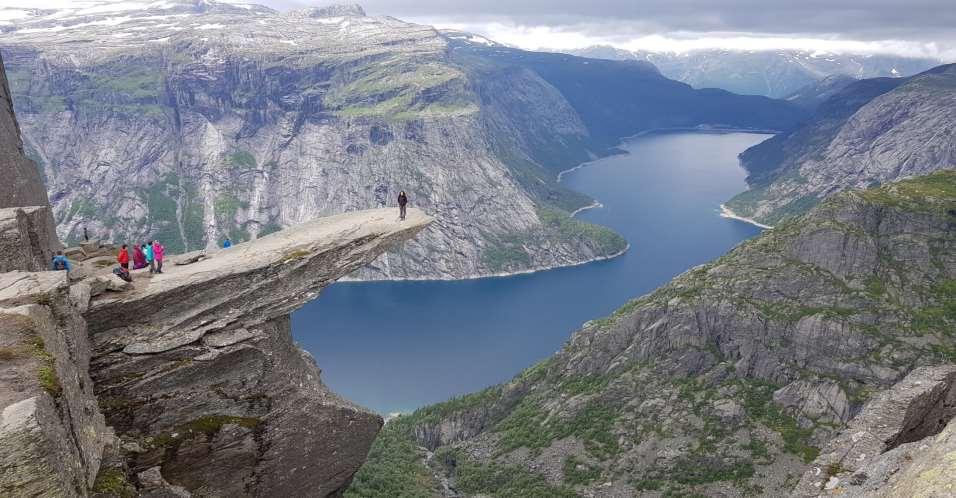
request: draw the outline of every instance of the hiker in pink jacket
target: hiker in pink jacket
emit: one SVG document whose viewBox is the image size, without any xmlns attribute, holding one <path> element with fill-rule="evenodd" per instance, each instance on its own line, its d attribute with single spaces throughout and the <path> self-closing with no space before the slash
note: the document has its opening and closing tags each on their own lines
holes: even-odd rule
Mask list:
<svg viewBox="0 0 956 498">
<path fill-rule="evenodd" d="M 156 273 L 162 273 L 163 262 L 164 258 L 164 246 L 160 244 L 158 240 L 153 241 L 153 254 L 154 260 L 156 264 Z"/>
</svg>

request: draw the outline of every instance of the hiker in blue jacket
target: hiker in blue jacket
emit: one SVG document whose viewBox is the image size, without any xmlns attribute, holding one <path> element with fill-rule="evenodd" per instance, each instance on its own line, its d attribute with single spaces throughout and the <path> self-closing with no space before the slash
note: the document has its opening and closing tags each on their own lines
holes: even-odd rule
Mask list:
<svg viewBox="0 0 956 498">
<path fill-rule="evenodd" d="M 57 251 L 56 255 L 52 259 L 52 270 L 57 271 L 65 271 L 69 272 L 71 269 L 71 267 L 68 259 L 64 256 L 62 251 Z"/>
<path fill-rule="evenodd" d="M 145 257 L 150 269 L 149 273 L 154 273 L 155 271 L 154 251 L 153 250 L 152 241 L 150 241 L 146 244 L 143 244 L 142 249 L 144 253 Z"/>
<path fill-rule="evenodd" d="M 228 237 L 224 240 L 223 244 L 223 248 L 226 249 L 231 247 L 232 245 L 231 241 Z"/>
</svg>

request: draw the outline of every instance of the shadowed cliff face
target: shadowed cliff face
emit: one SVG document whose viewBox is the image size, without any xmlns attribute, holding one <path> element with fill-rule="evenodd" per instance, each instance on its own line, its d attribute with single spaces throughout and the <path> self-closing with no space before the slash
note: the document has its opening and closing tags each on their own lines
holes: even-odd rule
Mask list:
<svg viewBox="0 0 956 498">
<path fill-rule="evenodd" d="M 399 462 L 421 462 L 411 441 L 432 451 L 426 466 L 410 464 L 404 472 L 423 475 L 426 487 L 434 474 L 449 482 L 450 488 L 467 496 L 494 492 L 486 483 L 521 494 L 627 496 L 661 492 L 737 496 L 745 494 L 780 496 L 790 491 L 824 443 L 849 421 L 874 394 L 891 386 L 917 366 L 952 363 L 956 353 L 956 174 L 949 170 L 876 189 L 838 194 L 809 213 L 742 244 L 713 262 L 689 270 L 655 292 L 630 302 L 610 317 L 585 324 L 560 352 L 500 386 L 424 409 L 390 423 L 373 453 L 389 458 L 372 459 L 356 481 L 357 491 L 390 486 L 388 468 Z M 911 434 L 922 436 L 929 433 L 915 428 Z M 932 409 L 925 418 L 932 425 Z"/>
<path fill-rule="evenodd" d="M 328 496 L 346 488 L 382 424 L 382 418 L 335 395 L 322 384 L 318 367 L 291 339 L 289 312 L 318 296 L 320 289 L 369 262 L 388 248 L 415 237 L 432 219 L 413 208 L 405 221 L 398 221 L 394 209 L 351 213 L 324 218 L 220 251 L 185 265 L 168 264 L 161 276 L 135 271 L 133 288 L 120 292 L 94 295 L 84 315 L 90 325 L 92 352 L 91 372 L 104 415 L 122 442 L 122 458 L 131 476 L 158 466 L 164 481 L 194 492 L 231 496 Z M 199 257 L 193 254 L 171 259 L 186 262 Z"/>
<path fill-rule="evenodd" d="M 45 270 L 52 256 L 52 251 L 60 246 L 56 236 L 55 227 L 45 188 L 37 165 L 25 156 L 19 128 L 5 71 L 0 70 L 0 170 L 3 174 L 0 184 L 0 208 L 18 208 L 19 212 L 15 213 L 5 210 L 0 216 L 0 272 L 16 270 Z M 0 69 L 4 62 L 0 57 Z"/>
</svg>

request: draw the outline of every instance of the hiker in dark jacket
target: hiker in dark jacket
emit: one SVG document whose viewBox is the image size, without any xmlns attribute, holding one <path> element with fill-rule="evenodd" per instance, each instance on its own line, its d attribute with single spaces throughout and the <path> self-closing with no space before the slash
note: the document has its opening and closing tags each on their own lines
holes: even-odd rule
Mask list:
<svg viewBox="0 0 956 498">
<path fill-rule="evenodd" d="M 146 256 L 142 249 L 142 246 L 138 244 L 134 244 L 133 249 L 133 254 L 132 258 L 133 262 L 133 269 L 138 269 L 145 268 L 147 264 Z"/>
<path fill-rule="evenodd" d="M 406 207 L 408 200 L 405 192 L 401 191 L 398 197 L 398 202 L 400 210 L 400 220 L 404 220 L 406 216 Z"/>
</svg>

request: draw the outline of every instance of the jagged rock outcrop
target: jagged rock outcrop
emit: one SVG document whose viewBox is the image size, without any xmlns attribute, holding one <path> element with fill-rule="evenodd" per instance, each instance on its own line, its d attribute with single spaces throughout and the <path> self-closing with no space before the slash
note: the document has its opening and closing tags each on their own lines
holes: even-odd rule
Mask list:
<svg viewBox="0 0 956 498">
<path fill-rule="evenodd" d="M 780 129 L 793 124 L 802 113 L 783 102 L 698 90 L 662 77 L 648 65 L 629 63 L 588 64 L 584 59 L 562 56 L 530 66 L 520 56 L 539 57 L 532 52 L 512 51 L 504 55 L 474 51 L 434 29 L 385 17 L 361 16 L 356 8 L 279 13 L 261 6 L 174 0 L 116 12 L 128 3 L 101 6 L 99 13 L 28 11 L 4 27 L 0 45 L 6 58 L 28 151 L 45 172 L 60 235 L 72 245 L 86 226 L 92 237 L 116 241 L 161 238 L 176 252 L 215 246 L 224 238 L 247 240 L 321 216 L 394 204 L 399 190 L 407 190 L 412 204 L 436 215 L 437 222 L 401 252 L 392 253 L 361 272 L 360 278 L 461 278 L 559 266 L 620 254 L 627 242 L 610 231 L 569 219 L 567 214 L 592 201 L 559 185 L 555 173 L 609 152 L 619 139 L 651 127 L 711 124 Z M 572 84 L 580 73 L 606 85 L 584 95 Z"/>
<path fill-rule="evenodd" d="M 607 318 L 586 323 L 558 353 L 500 386 L 423 409 L 390 422 L 372 455 L 388 455 L 372 459 L 356 479 L 357 492 L 390 487 L 388 462 L 425 461 L 403 470 L 448 495 L 494 493 L 487 482 L 514 495 L 656 496 L 674 494 L 782 496 L 788 494 L 827 441 L 849 422 L 875 394 L 892 386 L 917 367 L 952 363 L 956 349 L 952 335 L 956 316 L 956 171 L 944 171 L 878 188 L 837 194 L 806 214 L 742 244 L 715 261 L 689 270 L 658 290 L 629 303 Z M 932 432 L 905 422 L 914 438 Z M 441 491 L 444 478 L 453 492 Z"/>
<path fill-rule="evenodd" d="M 741 163 L 748 171 L 750 189 L 728 201 L 727 206 L 738 215 L 771 225 L 787 217 L 802 213 L 829 195 L 846 189 L 863 188 L 943 169 L 956 168 L 956 142 L 952 131 L 956 122 L 956 64 L 938 67 L 909 78 L 864 80 L 848 85 L 820 105 L 814 117 L 798 129 L 777 135 L 741 153 Z"/>
<path fill-rule="evenodd" d="M 382 423 L 382 418 L 337 396 L 321 384 L 320 371 L 309 355 L 292 343 L 288 313 L 316 297 L 323 287 L 374 259 L 387 248 L 413 237 L 432 221 L 416 208 L 401 222 L 392 209 L 345 214 L 314 221 L 215 253 L 189 254 L 169 259 L 162 275 L 135 271 L 133 284 L 112 285 L 110 277 L 92 276 L 71 285 L 66 272 L 0 273 L 0 442 L 0 494 L 7 496 L 86 496 L 89 490 L 109 494 L 140 492 L 242 496 L 326 496 L 340 494 L 362 462 Z"/>
<path fill-rule="evenodd" d="M 90 359 L 86 323 L 70 302 L 69 283 L 65 272 L 0 272 L 0 495 L 14 497 L 37 496 L 85 496 L 98 473 L 103 448 L 110 436 L 98 407 L 88 369 Z"/>
<path fill-rule="evenodd" d="M 45 188 L 38 167 L 25 156 L 19 127 L 14 111 L 13 102 L 5 72 L 0 70 L 0 171 L 4 172 L 0 186 L 0 272 L 19 270 L 36 271 L 46 269 L 54 250 L 59 246 Z M 0 56 L 0 69 L 4 60 Z M 7 208 L 19 208 L 16 212 Z"/>
<path fill-rule="evenodd" d="M 43 186 L 40 171 L 34 163 L 25 156 L 19 126 L 14 111 L 14 105 L 6 74 L 0 70 L 0 162 L 3 166 L 5 175 L 0 183 L 0 208 L 31 206 L 44 206 L 48 204 L 47 193 Z M 0 66 L 4 65 L 3 60 L 0 56 Z"/>
<path fill-rule="evenodd" d="M 413 208 L 405 221 L 398 221 L 394 209 L 382 209 L 327 217 L 213 253 L 175 257 L 158 276 L 135 271 L 132 288 L 123 292 L 106 292 L 93 297 L 84 316 L 89 324 L 92 347 L 91 372 L 107 422 L 118 434 L 129 477 L 159 467 L 160 476 L 170 484 L 196 493 L 229 496 L 326 496 L 342 492 L 363 460 L 382 423 L 382 418 L 337 396 L 322 384 L 316 363 L 292 342 L 288 313 L 316 297 L 324 286 L 366 264 L 393 245 L 411 238 L 431 223 L 431 218 Z"/>
<path fill-rule="evenodd" d="M 25 271 L 40 271 L 49 269 L 54 250 L 59 247 L 49 205 L 17 208 L 0 208 L 0 273 L 18 270 Z"/>
<path fill-rule="evenodd" d="M 956 430 L 956 365 L 951 364 L 916 369 L 900 382 L 874 397 L 837 437 L 829 442 L 801 479 L 792 496 L 799 497 L 835 496 L 856 497 L 890 497 L 913 496 L 937 497 L 952 496 L 956 489 L 955 461 L 956 443 L 952 436 Z"/>
</svg>

